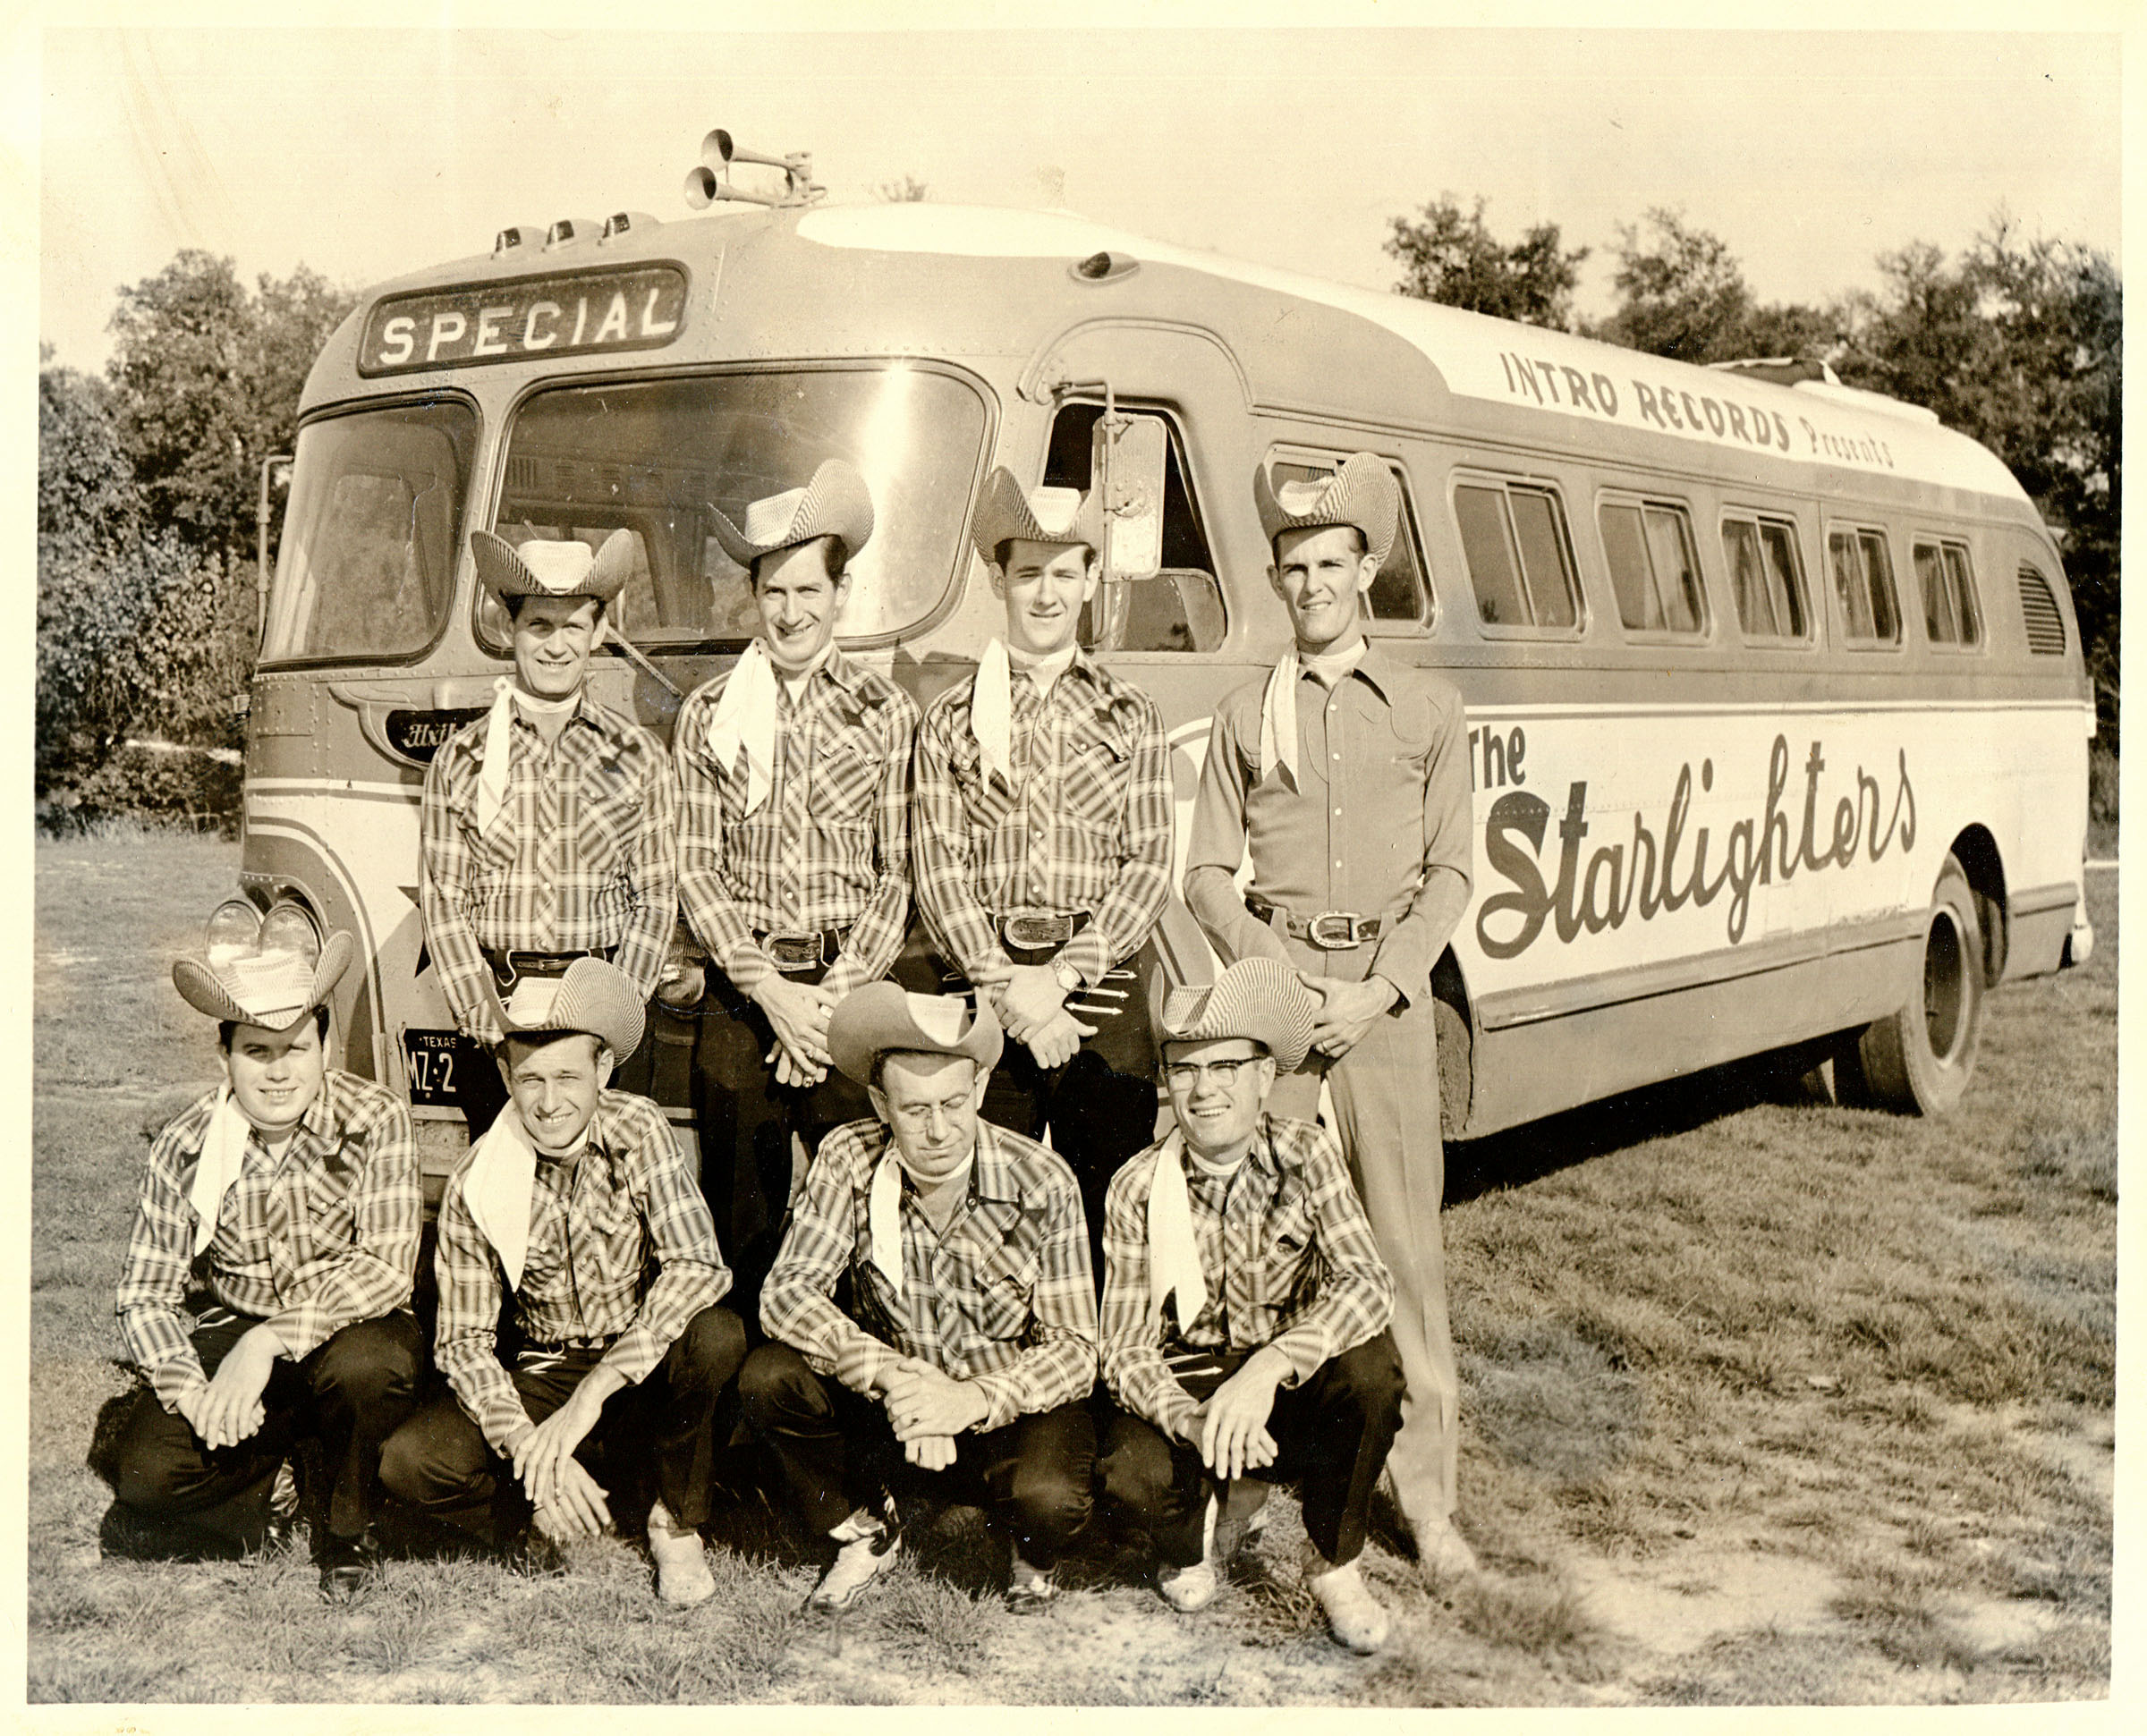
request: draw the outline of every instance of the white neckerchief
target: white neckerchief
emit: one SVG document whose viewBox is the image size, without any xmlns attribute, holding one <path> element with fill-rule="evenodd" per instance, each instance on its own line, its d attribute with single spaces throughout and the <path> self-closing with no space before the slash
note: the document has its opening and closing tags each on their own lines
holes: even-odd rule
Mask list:
<svg viewBox="0 0 2147 1736">
<path fill-rule="evenodd" d="M 191 1253 L 198 1257 L 214 1238 L 224 1197 L 241 1174 L 251 1126 L 234 1100 L 228 1082 L 219 1088 L 216 1103 L 206 1129 L 189 1198 L 196 1216 Z"/>
<path fill-rule="evenodd" d="M 900 1205 L 904 1174 L 890 1135 L 889 1144 L 874 1172 L 868 1196 L 868 1224 L 871 1263 L 881 1270 L 898 1297 L 903 1294 L 904 1269 L 900 1221 Z M 949 1177 L 946 1185 L 965 1187 L 974 1169 L 976 1156 L 974 1146 L 963 1169 Z"/>
<path fill-rule="evenodd" d="M 1177 1293 L 1179 1331 L 1188 1330 L 1206 1305 L 1208 1291 L 1192 1223 L 1190 1199 L 1184 1166 L 1188 1160 L 1211 1177 L 1227 1177 L 1243 1163 L 1244 1154 L 1234 1164 L 1216 1164 L 1187 1147 L 1181 1131 L 1174 1129 L 1159 1150 L 1148 1202 L 1148 1234 L 1151 1318 L 1159 1320 L 1164 1303 L 1175 1288 Z"/>
<path fill-rule="evenodd" d="M 474 1223 L 499 1256 L 510 1290 L 518 1290 L 525 1266 L 529 1243 L 537 1152 L 516 1105 L 509 1101 L 471 1151 L 462 1179 L 463 1200 Z"/>
<path fill-rule="evenodd" d="M 980 660 L 972 688 L 971 725 L 987 775 L 996 773 L 1009 788 L 1013 787 L 1011 763 L 1011 683 L 1013 668 L 1020 666 L 1045 697 L 1077 656 L 1079 646 L 1070 646 L 1044 657 L 1011 650 L 997 637 L 990 640 Z"/>
<path fill-rule="evenodd" d="M 1293 785 L 1300 783 L 1298 759 L 1299 742 L 1296 691 L 1300 676 L 1310 673 L 1329 688 L 1357 666 L 1369 649 L 1369 641 L 1361 638 L 1349 651 L 1328 655 L 1303 656 L 1293 643 L 1271 673 L 1263 694 L 1260 749 L 1260 776 L 1263 782 L 1279 764 L 1288 771 Z"/>
<path fill-rule="evenodd" d="M 495 682 L 495 697 L 488 716 L 478 793 L 478 826 L 480 834 L 488 831 L 504 804 L 509 781 L 513 716 L 517 707 L 532 716 L 565 713 L 580 704 L 581 690 L 559 699 L 546 699 L 520 690 L 509 677 L 502 675 Z"/>
<path fill-rule="evenodd" d="M 751 815 L 766 799 L 771 787 L 777 711 L 776 673 L 763 641 L 757 637 L 746 648 L 728 677 L 710 720 L 709 738 L 711 753 L 726 771 L 734 766 L 742 742 L 747 756 L 747 797 L 743 815 Z"/>
<path fill-rule="evenodd" d="M 1048 696 L 1057 681 L 1071 665 L 1079 647 L 1070 643 L 1058 651 L 1047 655 L 1031 654 L 1015 648 L 1006 648 L 1010 670 L 1018 670 L 1027 675 L 1040 695 Z"/>
</svg>

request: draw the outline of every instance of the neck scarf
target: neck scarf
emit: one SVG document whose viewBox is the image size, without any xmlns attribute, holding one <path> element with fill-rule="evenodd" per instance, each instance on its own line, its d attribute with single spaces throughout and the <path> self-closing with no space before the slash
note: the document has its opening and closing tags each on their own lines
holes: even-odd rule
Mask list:
<svg viewBox="0 0 2147 1736">
<path fill-rule="evenodd" d="M 1296 691 L 1301 674 L 1310 673 L 1329 688 L 1358 665 L 1370 647 L 1362 638 L 1349 651 L 1334 654 L 1305 656 L 1293 644 L 1272 670 L 1263 694 L 1260 749 L 1260 775 L 1263 782 L 1279 764 L 1288 772 L 1293 787 L 1300 784 L 1298 759 L 1299 742 Z"/>
<path fill-rule="evenodd" d="M 776 673 L 762 640 L 756 638 L 742 655 L 726 683 L 710 722 L 709 745 L 719 766 L 726 769 L 734 766 L 742 743 L 746 751 L 748 792 L 743 815 L 751 815 L 766 799 L 771 787 L 777 709 Z"/>
<path fill-rule="evenodd" d="M 868 1224 L 871 1263 L 881 1270 L 898 1297 L 903 1293 L 904 1268 L 900 1220 L 900 1205 L 904 1175 L 891 1136 L 889 1145 L 876 1168 L 868 1192 Z M 975 1165 L 974 1146 L 963 1169 L 949 1177 L 946 1185 L 966 1187 Z"/>
<path fill-rule="evenodd" d="M 189 1198 L 196 1215 L 191 1252 L 198 1258 L 214 1238 L 223 1198 L 241 1172 L 252 1127 L 233 1099 L 228 1082 L 219 1088 L 216 1103 L 206 1130 Z"/>
<path fill-rule="evenodd" d="M 471 1152 L 462 1180 L 463 1199 L 474 1223 L 499 1256 L 510 1290 L 518 1290 L 526 1266 L 537 1153 L 517 1107 L 511 1101 L 502 1110 Z"/>
<path fill-rule="evenodd" d="M 1165 1300 L 1175 1290 L 1179 1331 L 1187 1331 L 1207 1304 L 1208 1291 L 1192 1225 L 1184 1164 L 1188 1158 L 1209 1174 L 1228 1174 L 1236 1165 L 1210 1165 L 1188 1150 L 1181 1131 L 1174 1129 L 1158 1154 L 1148 1202 L 1148 1234 L 1151 1318 L 1159 1321 Z"/>
<path fill-rule="evenodd" d="M 495 698 L 488 716 L 478 793 L 478 821 L 479 834 L 488 831 L 504 803 L 509 779 L 513 716 L 517 707 L 530 716 L 564 714 L 580 704 L 580 690 L 561 699 L 546 699 L 523 692 L 505 675 L 495 682 Z"/>
</svg>

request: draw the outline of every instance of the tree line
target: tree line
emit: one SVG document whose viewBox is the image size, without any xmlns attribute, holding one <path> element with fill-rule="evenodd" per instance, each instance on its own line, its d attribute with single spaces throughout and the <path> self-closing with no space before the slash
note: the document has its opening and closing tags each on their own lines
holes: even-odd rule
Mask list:
<svg viewBox="0 0 2147 1736">
<path fill-rule="evenodd" d="M 291 450 L 305 374 L 356 298 L 306 267 L 243 284 L 230 259 L 188 249 L 155 275 L 119 290 L 111 360 L 101 377 L 48 364 L 39 373 L 36 792 L 47 812 L 225 809 L 235 805 L 236 773 L 211 759 L 128 748 L 140 737 L 226 751 L 241 743 L 233 699 L 244 691 L 255 649 L 254 523 L 262 460 Z M 1988 445 L 2016 474 L 2060 540 L 2109 753 L 2117 747 L 2122 284 L 2109 258 L 2081 243 L 2026 237 L 2002 213 L 1958 256 L 1918 241 L 1877 258 L 1881 285 L 1816 305 L 1760 301 L 1724 241 L 1662 207 L 1617 231 L 1614 309 L 1599 322 L 1578 318 L 1573 304 L 1586 247 L 1567 247 L 1557 224 L 1537 224 L 1509 244 L 1491 233 L 1481 198 L 1467 207 L 1449 193 L 1390 222 L 1385 250 L 1400 265 L 1399 292 L 1701 364 L 1753 356 L 1823 360 L 1840 379 L 1932 409 L 1945 423 Z M 923 184 L 909 178 L 879 190 L 881 199 L 922 199 Z"/>
</svg>

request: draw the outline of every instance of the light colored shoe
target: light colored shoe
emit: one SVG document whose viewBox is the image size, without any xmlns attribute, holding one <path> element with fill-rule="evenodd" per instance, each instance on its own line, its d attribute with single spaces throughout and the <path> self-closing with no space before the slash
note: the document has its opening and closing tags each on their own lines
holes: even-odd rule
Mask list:
<svg viewBox="0 0 2147 1736">
<path fill-rule="evenodd" d="M 1390 1616 L 1363 1583 L 1354 1560 L 1338 1567 L 1329 1567 L 1315 1554 L 1308 1554 L 1306 1588 L 1323 1608 L 1333 1639 L 1357 1655 L 1367 1656 L 1378 1652 L 1387 1640 L 1390 1628 Z"/>
<path fill-rule="evenodd" d="M 1218 1595 L 1224 1560 L 1218 1549 L 1219 1503 L 1212 1497 L 1207 1502 L 1203 1517 L 1202 1559 L 1188 1566 L 1164 1569 L 1158 1575 L 1158 1594 L 1175 1610 L 1185 1613 L 1194 1613 L 1209 1605 Z"/>
<path fill-rule="evenodd" d="M 806 1601 L 805 1608 L 810 1612 L 838 1613 L 847 1609 L 866 1587 L 898 1557 L 900 1547 L 900 1536 L 875 1517 L 860 1510 L 830 1533 L 840 1544 L 836 1557 Z"/>
<path fill-rule="evenodd" d="M 715 1579 L 708 1562 L 702 1539 L 695 1528 L 680 1526 L 660 1501 L 652 1507 L 648 1522 L 648 1544 L 657 1569 L 657 1591 L 661 1602 L 677 1607 L 691 1607 L 707 1601 L 715 1595 Z"/>
<path fill-rule="evenodd" d="M 1479 1572 L 1480 1565 L 1472 1546 L 1449 1522 L 1433 1530 L 1419 1529 L 1416 1536 L 1420 1569 L 1426 1577 L 1437 1580 L 1465 1577 Z"/>
<path fill-rule="evenodd" d="M 1006 1605 L 1012 1613 L 1024 1614 L 1041 1613 L 1050 1607 L 1058 1596 L 1059 1589 L 1051 1570 L 1035 1566 L 1021 1557 L 1017 1549 L 1012 1556 Z"/>
</svg>

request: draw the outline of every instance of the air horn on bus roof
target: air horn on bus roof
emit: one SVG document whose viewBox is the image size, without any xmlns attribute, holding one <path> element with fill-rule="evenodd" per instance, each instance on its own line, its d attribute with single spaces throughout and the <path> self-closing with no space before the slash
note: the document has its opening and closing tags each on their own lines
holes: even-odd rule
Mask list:
<svg viewBox="0 0 2147 1736">
<path fill-rule="evenodd" d="M 684 183 L 685 199 L 694 209 L 704 209 L 716 202 L 727 200 L 750 202 L 773 207 L 795 207 L 810 204 L 825 194 L 825 189 L 811 181 L 810 153 L 795 152 L 778 157 L 735 148 L 728 131 L 718 127 L 707 134 L 701 145 L 702 162 L 690 170 Z M 762 194 L 736 188 L 727 178 L 728 168 L 734 162 L 769 166 L 782 170 L 786 179 L 781 194 Z"/>
</svg>

